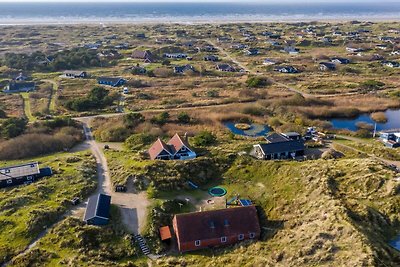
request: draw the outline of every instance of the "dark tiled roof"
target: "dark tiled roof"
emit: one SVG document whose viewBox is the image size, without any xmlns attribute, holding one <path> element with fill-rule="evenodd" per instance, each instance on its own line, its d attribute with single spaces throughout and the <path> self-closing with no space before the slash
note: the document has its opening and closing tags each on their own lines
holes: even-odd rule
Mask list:
<svg viewBox="0 0 400 267">
<path fill-rule="evenodd" d="M 116 77 L 100 77 L 96 80 L 106 82 L 110 82 L 114 84 L 118 83 L 122 78 Z"/>
<path fill-rule="evenodd" d="M 304 142 L 301 138 L 300 140 L 293 140 L 282 142 L 269 143 L 265 144 L 260 144 L 260 146 L 264 153 L 265 154 L 279 153 L 296 151 L 300 151 L 305 149 Z"/>
<path fill-rule="evenodd" d="M 268 135 L 265 139 L 270 143 L 285 142 L 289 140 L 289 139 L 281 134 L 277 133 L 272 133 Z"/>
<path fill-rule="evenodd" d="M 260 227 L 257 212 L 255 206 L 248 206 L 244 207 L 238 207 L 225 209 L 191 213 L 175 215 L 176 221 L 176 229 L 175 229 L 178 240 L 181 243 L 218 238 L 235 235 L 252 233 L 256 233 L 260 231 Z"/>
<path fill-rule="evenodd" d="M 35 87 L 35 83 L 33 82 L 16 82 L 12 81 L 14 82 L 10 82 L 9 87 L 10 91 L 20 90 L 28 88 L 30 88 L 34 89 Z"/>
<path fill-rule="evenodd" d="M 95 195 L 89 198 L 84 218 L 84 222 L 95 217 L 109 218 L 109 212 L 111 201 L 111 196 L 103 194 L 98 194 L 100 195 Z"/>
</svg>

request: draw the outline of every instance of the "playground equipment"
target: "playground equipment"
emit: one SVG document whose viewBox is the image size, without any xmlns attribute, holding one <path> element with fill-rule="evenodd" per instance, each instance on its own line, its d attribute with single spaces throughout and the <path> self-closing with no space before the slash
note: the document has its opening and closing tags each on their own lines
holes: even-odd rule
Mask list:
<svg viewBox="0 0 400 267">
<path fill-rule="evenodd" d="M 188 181 L 188 183 L 192 188 L 197 189 L 199 188 L 197 185 L 190 181 Z"/>
<path fill-rule="evenodd" d="M 212 196 L 217 197 L 221 197 L 225 195 L 226 195 L 227 191 L 225 188 L 219 187 L 213 187 L 208 190 L 208 193 Z"/>
</svg>

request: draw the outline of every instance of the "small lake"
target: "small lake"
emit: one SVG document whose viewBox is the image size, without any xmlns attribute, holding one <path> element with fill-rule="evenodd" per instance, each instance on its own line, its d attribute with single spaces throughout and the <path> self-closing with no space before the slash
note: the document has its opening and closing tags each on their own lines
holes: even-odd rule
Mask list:
<svg viewBox="0 0 400 267">
<path fill-rule="evenodd" d="M 400 251 L 400 236 L 397 237 L 397 238 L 389 242 L 390 245 L 396 249 Z"/>
<path fill-rule="evenodd" d="M 251 124 L 251 128 L 247 130 L 242 130 L 235 127 L 236 122 L 224 122 L 223 124 L 233 133 L 239 135 L 253 137 L 264 136 L 269 132 L 272 130 L 266 125 L 258 124 Z"/>
<path fill-rule="evenodd" d="M 370 114 L 363 114 L 358 117 L 353 119 L 331 119 L 330 121 L 335 129 L 347 129 L 353 131 L 354 131 L 358 130 L 357 125 L 357 123 L 362 122 L 373 125 L 375 123 L 370 116 Z M 387 110 L 385 113 L 388 120 L 386 123 L 377 123 L 377 131 L 395 129 L 400 129 L 400 109 L 396 109 L 398 110 Z"/>
</svg>

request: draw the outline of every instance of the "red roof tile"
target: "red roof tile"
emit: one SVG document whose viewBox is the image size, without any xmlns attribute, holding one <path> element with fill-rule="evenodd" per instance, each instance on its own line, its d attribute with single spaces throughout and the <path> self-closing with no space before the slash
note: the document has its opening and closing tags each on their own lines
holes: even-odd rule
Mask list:
<svg viewBox="0 0 400 267">
<path fill-rule="evenodd" d="M 164 150 L 170 154 L 171 154 L 171 152 L 167 144 L 164 143 L 159 137 L 156 142 L 152 145 L 148 151 L 149 154 L 151 159 L 153 160 Z"/>
<path fill-rule="evenodd" d="M 224 236 L 230 236 L 242 234 L 257 233 L 261 232 L 257 212 L 255 206 L 244 206 L 246 207 L 227 208 L 227 209 L 181 214 L 175 215 L 176 223 L 176 228 L 174 228 L 178 241 L 178 243 L 193 242 L 197 240 L 207 240 L 216 238 L 220 238 Z"/>
<path fill-rule="evenodd" d="M 177 150 L 178 151 L 184 146 L 189 149 L 192 150 L 186 140 L 181 138 L 177 133 L 170 139 L 171 140 L 167 143 L 170 145 L 175 149 L 174 154 Z"/>
</svg>

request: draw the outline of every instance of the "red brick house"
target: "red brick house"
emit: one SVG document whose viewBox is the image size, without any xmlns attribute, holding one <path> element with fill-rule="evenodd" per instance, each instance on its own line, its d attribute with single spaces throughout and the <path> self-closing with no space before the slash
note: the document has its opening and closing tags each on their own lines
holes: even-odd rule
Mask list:
<svg viewBox="0 0 400 267">
<path fill-rule="evenodd" d="M 257 212 L 255 206 L 246 206 L 217 210 L 174 215 L 173 220 L 173 227 L 176 237 L 179 251 L 183 252 L 238 243 L 244 240 L 253 239 L 258 239 L 260 236 L 260 227 Z"/>
<path fill-rule="evenodd" d="M 196 154 L 189 144 L 186 137 L 182 138 L 176 133 L 169 141 L 168 143 L 163 142 L 160 138 L 152 145 L 148 151 L 149 155 L 152 160 L 158 159 L 165 160 L 170 160 L 177 159 L 179 160 L 192 159 L 196 157 Z"/>
</svg>

